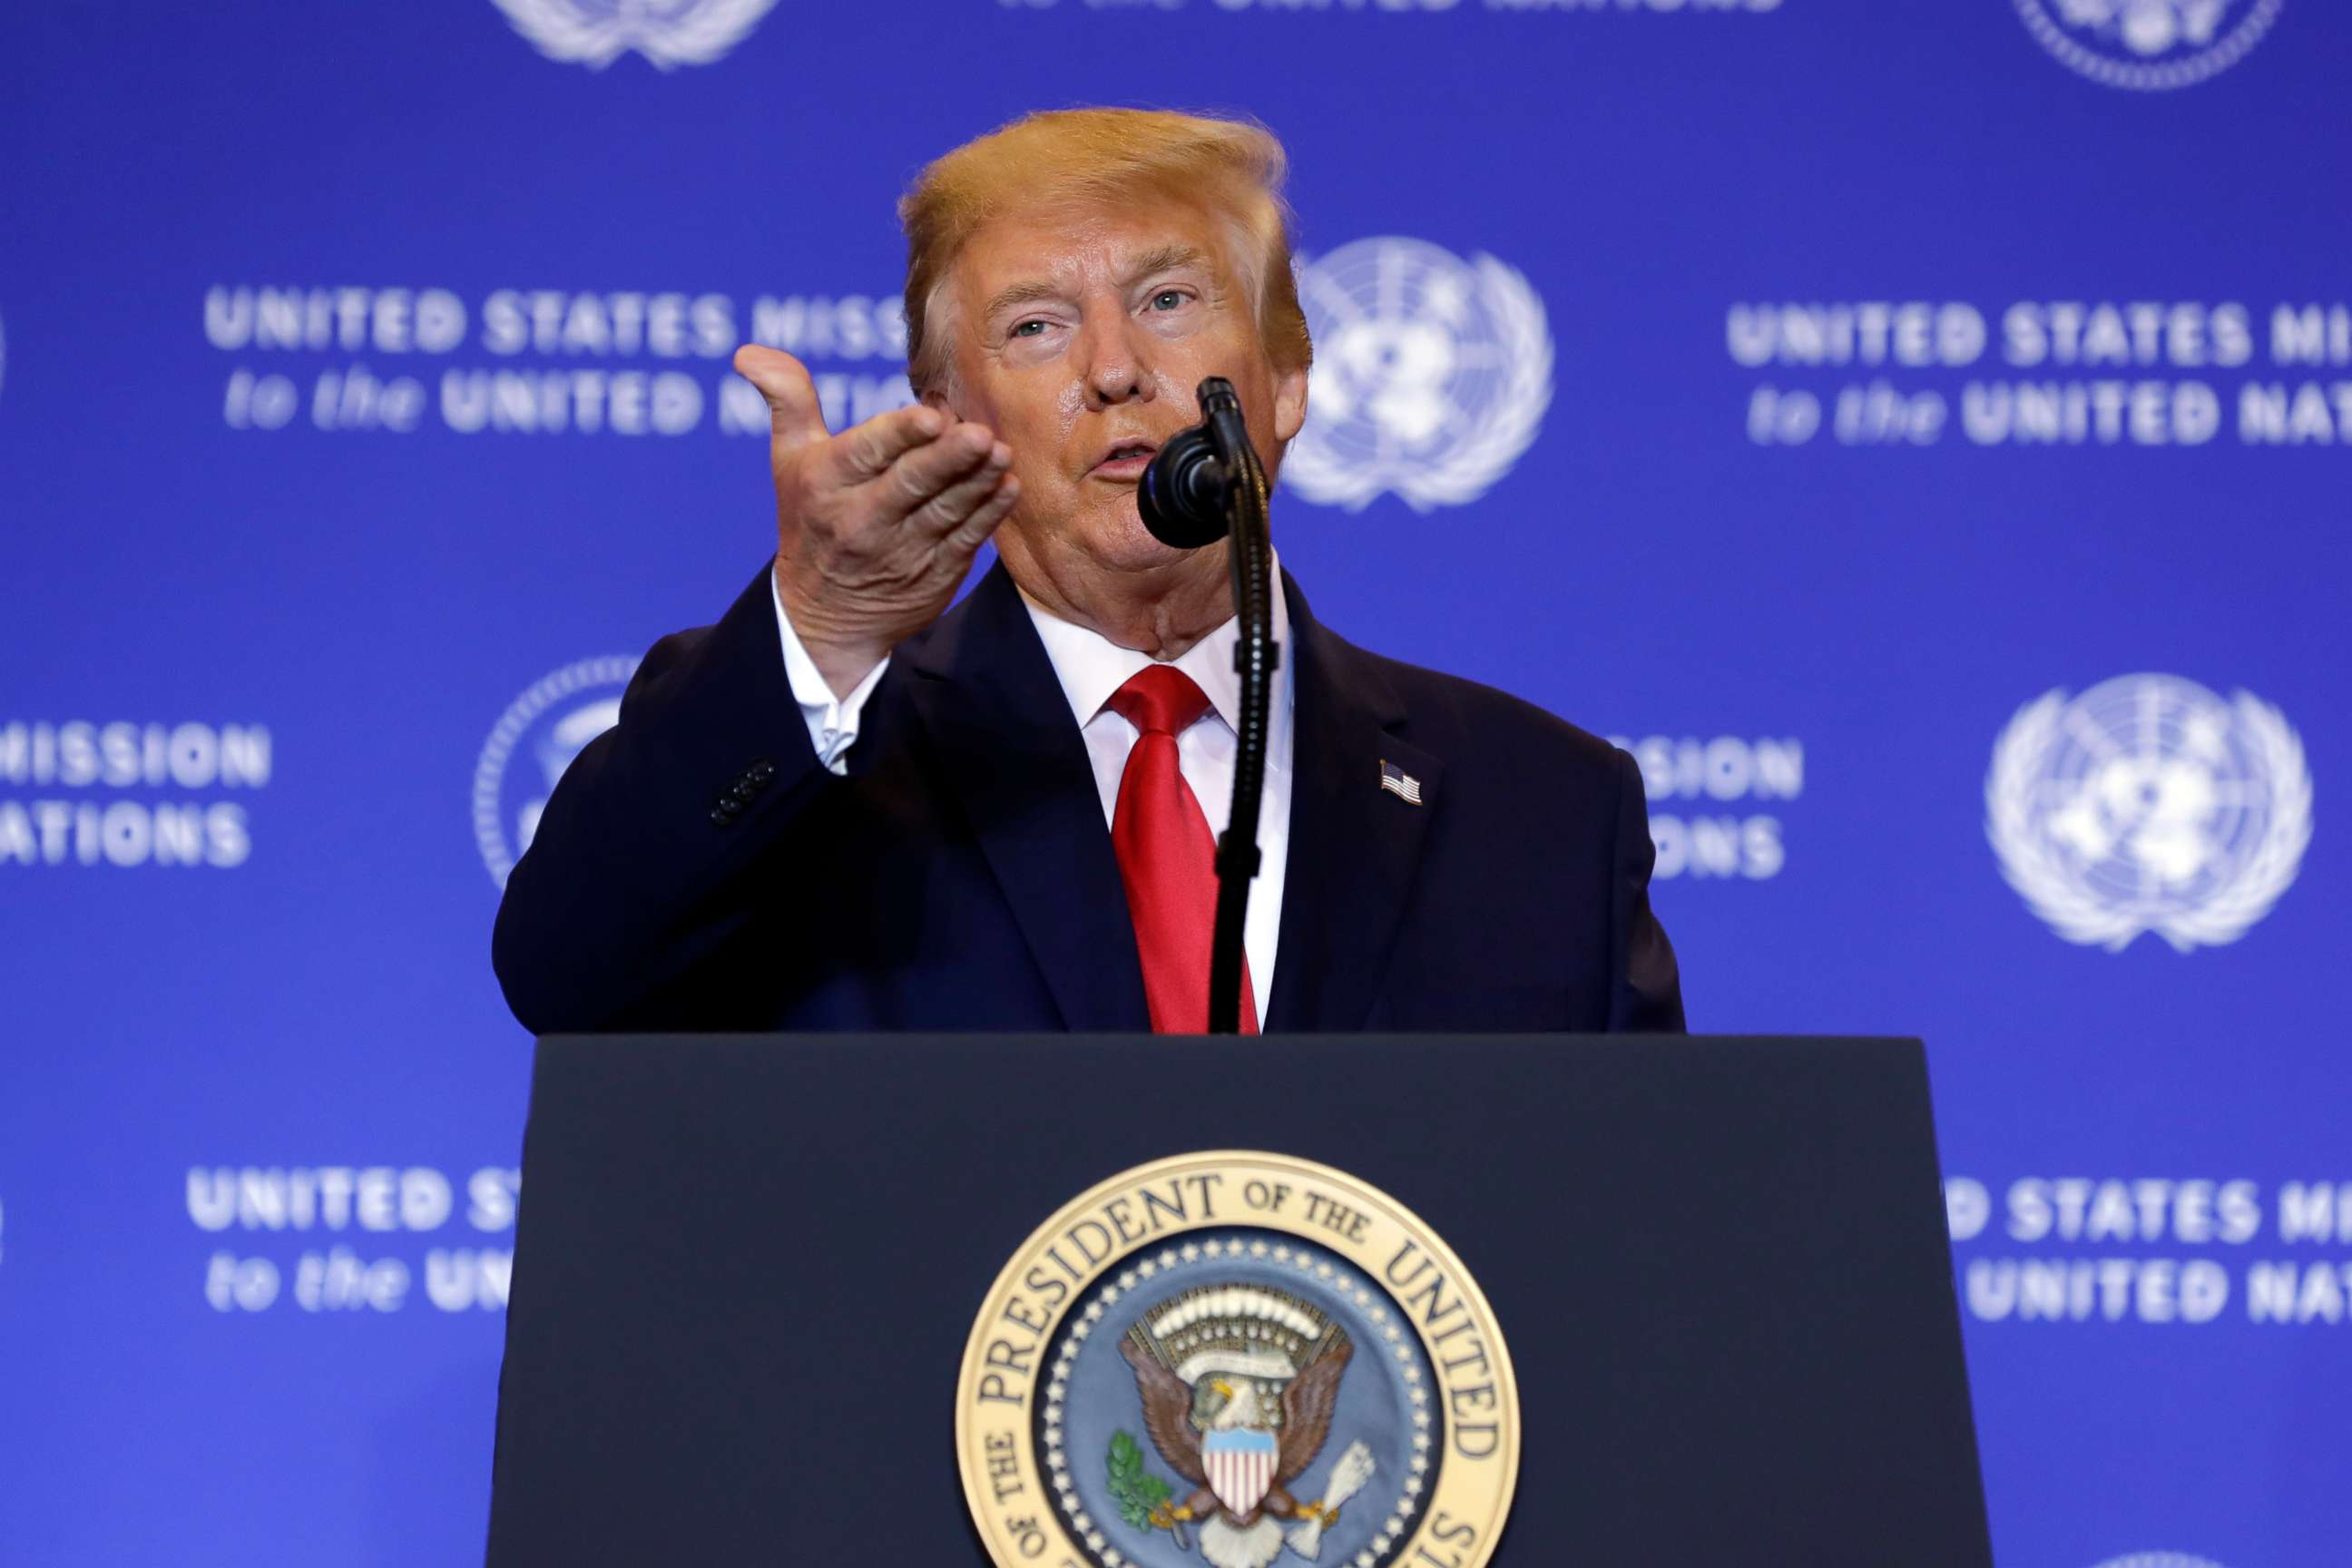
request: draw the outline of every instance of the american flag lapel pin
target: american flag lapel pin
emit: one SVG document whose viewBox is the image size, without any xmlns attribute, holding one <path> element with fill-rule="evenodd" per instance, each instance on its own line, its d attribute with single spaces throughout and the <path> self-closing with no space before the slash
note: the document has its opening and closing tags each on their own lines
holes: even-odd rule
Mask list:
<svg viewBox="0 0 2352 1568">
<path fill-rule="evenodd" d="M 1420 781 L 1396 765 L 1383 759 L 1380 764 L 1381 788 L 1397 795 L 1409 804 L 1417 806 L 1423 804 Z"/>
</svg>

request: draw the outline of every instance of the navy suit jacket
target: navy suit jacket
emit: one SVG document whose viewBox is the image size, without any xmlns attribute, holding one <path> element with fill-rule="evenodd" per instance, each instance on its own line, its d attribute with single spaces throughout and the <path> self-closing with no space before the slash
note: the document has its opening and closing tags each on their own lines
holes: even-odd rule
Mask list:
<svg viewBox="0 0 2352 1568">
<path fill-rule="evenodd" d="M 1081 732 L 1018 592 L 1001 563 L 931 628 L 901 647 L 867 702 L 844 777 L 819 763 L 786 676 L 765 569 L 716 626 L 667 637 L 649 652 L 624 696 L 619 724 L 584 750 L 563 775 L 506 889 L 494 935 L 494 963 L 514 1014 L 535 1033 L 610 1030 L 1148 1030 L 1133 927 Z M 1286 574 L 1295 676 L 1294 792 L 1269 1030 L 1553 1031 L 1683 1027 L 1676 962 L 1646 900 L 1653 855 L 1640 772 L 1626 753 L 1507 694 L 1364 652 L 1319 625 Z M 1421 781 L 1418 806 L 1379 786 L 1383 760 Z"/>
</svg>

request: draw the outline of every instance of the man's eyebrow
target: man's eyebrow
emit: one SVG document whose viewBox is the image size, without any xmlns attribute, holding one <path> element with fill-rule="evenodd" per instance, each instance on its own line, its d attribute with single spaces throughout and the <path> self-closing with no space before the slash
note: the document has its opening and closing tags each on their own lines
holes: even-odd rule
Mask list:
<svg viewBox="0 0 2352 1568">
<path fill-rule="evenodd" d="M 1055 284 L 1045 280 L 1030 280 L 1012 285 L 992 297 L 983 311 L 982 320 L 994 320 L 1000 313 L 1015 306 L 1061 298 L 1062 289 Z"/>
<path fill-rule="evenodd" d="M 1196 246 L 1172 242 L 1157 247 L 1139 258 L 1125 272 L 1121 282 L 1128 287 L 1150 275 L 1190 266 L 1207 265 L 1207 254 Z M 1040 279 L 1012 284 L 990 299 L 982 318 L 991 321 L 1013 307 L 1063 298 L 1063 287 Z"/>
<path fill-rule="evenodd" d="M 1195 265 L 1205 265 L 1208 259 L 1204 252 L 1197 247 L 1180 243 L 1171 243 L 1155 248 L 1143 256 L 1127 271 L 1123 281 L 1130 285 L 1152 274 Z"/>
</svg>

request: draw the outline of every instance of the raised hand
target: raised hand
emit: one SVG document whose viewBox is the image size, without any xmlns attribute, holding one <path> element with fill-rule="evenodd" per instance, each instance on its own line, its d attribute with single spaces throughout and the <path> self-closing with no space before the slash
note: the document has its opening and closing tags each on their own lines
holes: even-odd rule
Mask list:
<svg viewBox="0 0 2352 1568">
<path fill-rule="evenodd" d="M 1011 450 L 984 426 L 950 422 L 937 410 L 919 405 L 896 409 L 835 435 L 826 430 L 810 374 L 797 359 L 779 351 L 747 344 L 737 351 L 733 367 L 761 392 L 772 411 L 772 464 L 778 510 L 777 584 L 793 629 L 835 694 L 845 695 L 902 640 L 929 626 L 949 605 L 978 550 L 1017 503 L 1020 483 L 1010 472 Z"/>
</svg>

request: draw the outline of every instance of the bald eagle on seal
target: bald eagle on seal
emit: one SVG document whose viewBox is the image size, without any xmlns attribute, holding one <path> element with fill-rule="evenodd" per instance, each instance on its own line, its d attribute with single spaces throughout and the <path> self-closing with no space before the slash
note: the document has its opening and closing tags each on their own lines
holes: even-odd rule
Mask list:
<svg viewBox="0 0 2352 1568">
<path fill-rule="evenodd" d="M 1202 1553 L 1218 1568 L 1261 1568 L 1281 1552 L 1281 1521 L 1326 1520 L 1338 1512 L 1296 1498 L 1288 1488 L 1308 1468 L 1326 1444 L 1343 1373 L 1353 1353 L 1345 1331 L 1331 1325 L 1311 1343 L 1306 1364 L 1286 1378 L 1203 1370 L 1190 1383 L 1165 1361 L 1161 1348 L 1146 1333 L 1131 1333 L 1119 1345 L 1136 1377 L 1147 1430 L 1162 1460 L 1193 1489 L 1179 1504 L 1166 1505 L 1171 1521 L 1200 1521 Z"/>
</svg>

